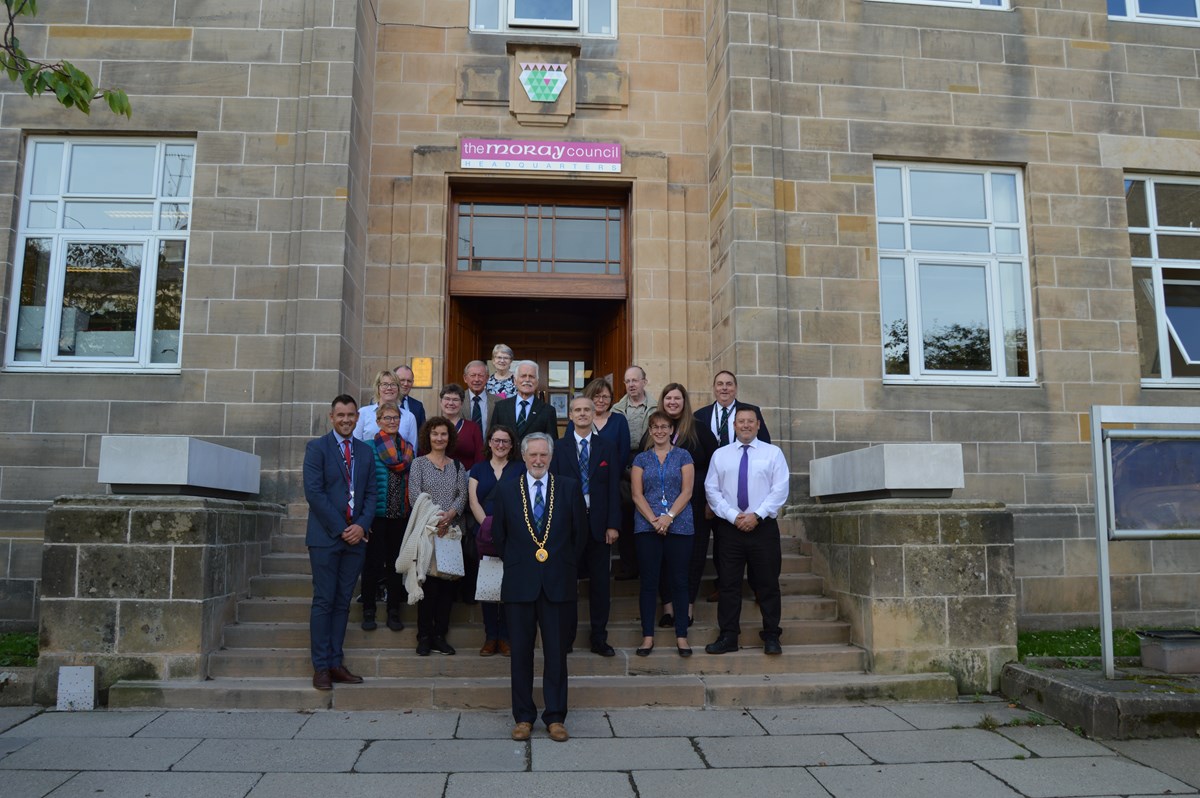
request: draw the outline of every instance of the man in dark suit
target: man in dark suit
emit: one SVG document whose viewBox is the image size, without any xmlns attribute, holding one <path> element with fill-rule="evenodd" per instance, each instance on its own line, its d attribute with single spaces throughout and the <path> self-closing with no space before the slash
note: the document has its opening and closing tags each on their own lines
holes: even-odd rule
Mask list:
<svg viewBox="0 0 1200 798">
<path fill-rule="evenodd" d="M 556 442 L 549 472 L 580 482 L 588 515 L 590 534 L 580 560 L 580 572 L 589 579 L 590 647 L 593 653 L 606 657 L 615 656 L 615 651 L 607 640 L 607 626 L 610 610 L 610 577 L 611 545 L 617 541 L 620 524 L 619 479 L 623 470 L 614 444 L 594 431 L 593 424 L 595 413 L 593 401 L 584 396 L 577 396 L 572 400 L 569 411 L 573 429 Z M 573 645 L 575 634 L 574 628 L 569 639 Z"/>
<path fill-rule="evenodd" d="M 738 408 L 748 408 L 754 411 L 759 423 L 758 439 L 766 443 L 771 443 L 770 435 L 759 406 L 737 401 L 738 386 L 736 377 L 731 371 L 723 370 L 715 375 L 713 386 L 715 401 L 695 411 L 694 416 L 702 428 L 709 430 L 716 440 L 718 446 L 726 446 L 735 439 L 734 421 Z"/>
<path fill-rule="evenodd" d="M 409 395 L 414 385 L 414 373 L 408 365 L 402 364 L 394 369 L 400 392 L 399 404 L 402 409 L 412 413 L 414 417 L 418 432 L 426 420 L 426 412 L 422 402 Z"/>
<path fill-rule="evenodd" d="M 310 614 L 310 646 L 314 670 L 313 685 L 317 690 L 330 690 L 334 682 L 357 684 L 363 681 L 343 665 L 343 645 L 353 591 L 363 568 L 367 535 L 374 518 L 377 500 L 374 452 L 367 444 L 352 437 L 358 417 L 357 403 L 350 395 L 340 395 L 332 401 L 330 417 L 334 431 L 308 442 L 303 467 L 304 492 L 309 506 L 306 535 L 313 581 L 313 599 Z"/>
<path fill-rule="evenodd" d="M 543 652 L 543 693 L 545 706 L 542 716 L 552 740 L 563 742 L 569 738 L 564 722 L 567 711 L 567 648 L 578 606 L 577 562 L 588 535 L 588 521 L 580 484 L 571 478 L 549 474 L 553 439 L 544 433 L 532 432 L 520 443 L 527 472 L 519 479 L 502 482 L 495 492 L 492 534 L 495 546 L 504 566 L 501 597 L 506 614 L 511 648 L 511 688 L 515 725 L 510 736 L 517 741 L 529 740 L 538 711 L 533 698 L 534 640 L 540 630 Z"/>
<path fill-rule="evenodd" d="M 493 429 L 498 423 L 516 430 L 518 443 L 527 435 L 534 432 L 542 432 L 548 435 L 552 440 L 557 439 L 557 417 L 555 409 L 535 395 L 539 381 L 539 368 L 536 362 L 525 360 L 516 364 L 515 371 L 516 395 L 496 402 L 488 426 Z"/>
<path fill-rule="evenodd" d="M 486 384 L 489 377 L 486 364 L 480 360 L 471 360 L 464 369 L 463 378 L 467 391 L 462 414 L 479 425 L 483 438 L 486 442 L 490 407 L 492 397 L 486 391 Z"/>
</svg>

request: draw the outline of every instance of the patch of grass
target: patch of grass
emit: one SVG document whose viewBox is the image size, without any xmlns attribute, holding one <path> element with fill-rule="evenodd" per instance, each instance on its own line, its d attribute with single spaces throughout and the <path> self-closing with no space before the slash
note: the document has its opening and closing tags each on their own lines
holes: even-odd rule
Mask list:
<svg viewBox="0 0 1200 798">
<path fill-rule="evenodd" d="M 990 731 L 994 731 L 1000 727 L 1000 724 L 996 718 L 989 714 L 984 714 L 978 722 L 975 727 L 979 729 Z"/>
<path fill-rule="evenodd" d="M 38 654 L 38 637 L 36 633 L 7 632 L 9 633 L 0 633 L 0 667 L 32 667 L 36 665 Z"/>
<path fill-rule="evenodd" d="M 1018 633 L 1018 657 L 1022 659 L 1029 656 L 1040 657 L 1099 657 L 1101 653 L 1100 634 L 1098 628 L 1081 628 L 1061 631 L 1027 631 Z M 1114 656 L 1140 656 L 1140 642 L 1134 631 L 1126 629 L 1114 630 Z"/>
</svg>

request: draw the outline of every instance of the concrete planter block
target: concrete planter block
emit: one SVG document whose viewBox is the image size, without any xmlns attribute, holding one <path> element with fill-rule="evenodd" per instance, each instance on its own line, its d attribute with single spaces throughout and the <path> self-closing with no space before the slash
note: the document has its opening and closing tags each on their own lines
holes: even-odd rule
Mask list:
<svg viewBox="0 0 1200 798">
<path fill-rule="evenodd" d="M 163 494 L 178 493 L 198 495 L 257 494 L 260 489 L 261 457 L 238 450 L 183 436 L 103 436 L 101 442 L 98 482 L 111 484 L 114 492 Z"/>
<path fill-rule="evenodd" d="M 964 487 L 964 470 L 961 444 L 883 444 L 810 461 L 810 497 L 821 498 L 948 497 L 954 489 Z"/>
</svg>

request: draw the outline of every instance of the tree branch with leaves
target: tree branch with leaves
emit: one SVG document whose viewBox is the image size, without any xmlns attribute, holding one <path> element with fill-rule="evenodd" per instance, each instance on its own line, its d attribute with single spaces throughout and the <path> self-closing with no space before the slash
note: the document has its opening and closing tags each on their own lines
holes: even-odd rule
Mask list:
<svg viewBox="0 0 1200 798">
<path fill-rule="evenodd" d="M 125 92 L 118 88 L 97 88 L 89 75 L 68 61 L 45 62 L 29 58 L 21 47 L 16 31 L 17 17 L 37 15 L 37 0 L 4 0 L 7 20 L 0 45 L 0 67 L 12 82 L 21 84 L 27 94 L 32 97 L 48 92 L 53 93 L 59 103 L 68 108 L 76 108 L 86 114 L 90 113 L 92 101 L 103 100 L 113 113 L 131 118 L 131 104 Z"/>
</svg>

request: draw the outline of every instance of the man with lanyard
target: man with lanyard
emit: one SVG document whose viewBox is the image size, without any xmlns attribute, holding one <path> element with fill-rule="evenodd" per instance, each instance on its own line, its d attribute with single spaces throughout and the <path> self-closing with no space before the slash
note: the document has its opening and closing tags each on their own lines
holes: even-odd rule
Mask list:
<svg viewBox="0 0 1200 798">
<path fill-rule="evenodd" d="M 631 365 L 624 374 L 625 396 L 613 406 L 613 411 L 625 415 L 630 432 L 630 461 L 622 465 L 623 472 L 619 487 L 621 508 L 621 533 L 617 541 L 621 568 L 614 573 L 617 580 L 637 579 L 639 575 L 633 532 L 634 514 L 630 481 L 630 470 L 633 458 L 641 449 L 641 442 L 646 432 L 648 416 L 657 409 L 656 400 L 646 394 L 647 376 L 643 368 L 637 365 Z"/>
<path fill-rule="evenodd" d="M 714 515 L 714 532 L 720 544 L 718 621 L 720 630 L 718 638 L 704 649 L 711 655 L 738 651 L 742 602 L 742 578 L 748 565 L 750 586 L 758 600 L 763 620 L 762 638 L 766 655 L 782 654 L 780 641 L 781 597 L 779 582 L 781 567 L 780 534 L 776 516 L 788 498 L 790 473 L 781 448 L 757 439 L 760 425 L 753 409 L 743 406 L 737 410 L 735 418 L 735 442 L 719 449 L 713 455 L 705 482 L 706 499 Z"/>
<path fill-rule="evenodd" d="M 307 443 L 303 465 L 304 492 L 309 506 L 306 534 L 313 584 L 313 597 L 310 615 L 310 647 L 314 671 L 313 686 L 319 690 L 331 690 L 333 682 L 355 684 L 363 682 L 343 665 L 343 647 L 353 590 L 363 569 L 367 535 L 373 521 L 377 503 L 374 452 L 367 444 L 352 437 L 358 417 L 357 403 L 350 395 L 340 395 L 333 400 L 329 417 L 334 430 Z"/>
</svg>

